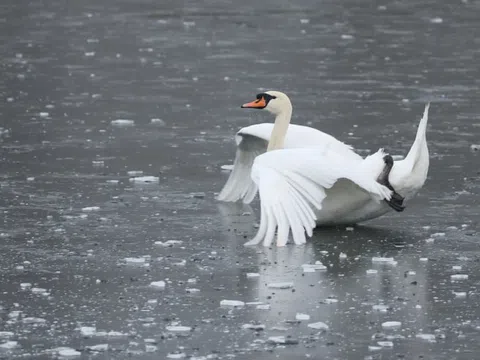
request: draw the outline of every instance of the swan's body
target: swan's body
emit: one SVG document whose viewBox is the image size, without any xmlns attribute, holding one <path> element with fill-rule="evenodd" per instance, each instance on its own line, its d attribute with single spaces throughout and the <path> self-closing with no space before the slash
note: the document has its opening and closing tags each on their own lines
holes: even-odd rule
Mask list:
<svg viewBox="0 0 480 360">
<path fill-rule="evenodd" d="M 271 131 L 267 152 L 262 153 L 265 149 L 267 140 L 262 137 L 248 140 L 252 144 L 259 144 L 263 142 L 263 146 L 245 147 L 245 135 L 239 134 L 237 138 L 238 149 L 233 171 L 221 194 L 224 200 L 230 194 L 232 201 L 242 198 L 247 203 L 252 201 L 258 188 L 261 204 L 261 217 L 260 226 L 256 236 L 246 244 L 252 245 L 262 242 L 266 247 L 271 244 L 275 236 L 275 231 L 278 226 L 277 245 L 282 246 L 287 243 L 290 231 L 296 244 L 301 244 L 306 242 L 305 232 L 310 237 L 315 225 L 344 224 L 352 224 L 368 220 L 382 215 L 390 210 L 393 202 L 392 195 L 409 199 L 423 186 L 428 172 L 429 160 L 425 134 L 428 117 L 428 104 L 419 126 L 414 144 L 404 160 L 390 163 L 390 167 L 386 173 L 386 156 L 382 149 L 374 154 L 363 159 L 349 147 L 331 136 L 306 127 L 302 130 L 294 130 L 291 134 L 288 126 L 292 110 L 288 97 L 282 93 L 270 91 L 256 96 L 258 101 L 243 105 L 246 107 L 265 108 L 276 115 L 276 120 Z M 294 137 L 297 131 L 305 131 L 309 134 L 315 134 L 296 141 L 289 138 L 289 133 Z M 244 176 L 250 173 L 252 182 Z M 303 146 L 303 148 L 294 148 L 293 144 Z M 284 148 L 288 141 L 291 148 Z M 320 143 L 314 143 L 318 136 Z M 254 162 L 250 169 L 249 162 Z"/>
</svg>

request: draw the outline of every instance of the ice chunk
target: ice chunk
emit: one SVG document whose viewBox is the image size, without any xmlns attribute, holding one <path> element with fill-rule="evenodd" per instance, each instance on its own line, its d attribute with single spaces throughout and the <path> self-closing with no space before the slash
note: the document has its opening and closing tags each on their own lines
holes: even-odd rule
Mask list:
<svg viewBox="0 0 480 360">
<path fill-rule="evenodd" d="M 437 232 L 439 233 L 435 233 L 431 234 L 431 237 L 435 238 L 438 237 L 443 237 L 447 234 L 443 232 Z"/>
<path fill-rule="evenodd" d="M 301 313 L 297 313 L 295 317 L 296 320 L 300 320 L 300 321 L 304 320 L 308 320 L 310 319 L 310 315 Z"/>
<path fill-rule="evenodd" d="M 286 336 L 272 336 L 268 338 L 268 342 L 274 344 L 291 345 L 295 345 L 299 343 L 299 341 L 295 339 L 284 337 Z"/>
<path fill-rule="evenodd" d="M 18 342 L 16 341 L 7 341 L 1 344 L 0 343 L 0 348 L 5 349 L 12 349 L 18 346 Z"/>
<path fill-rule="evenodd" d="M 96 344 L 98 345 L 87 346 L 86 348 L 91 351 L 98 352 L 108 351 L 109 345 L 107 344 Z"/>
<path fill-rule="evenodd" d="M 130 182 L 139 183 L 147 183 L 158 182 L 159 180 L 159 178 L 154 176 L 142 176 L 138 177 L 133 177 L 129 179 Z"/>
<path fill-rule="evenodd" d="M 82 211 L 86 212 L 97 211 L 101 208 L 97 206 L 92 206 L 90 207 L 86 207 L 82 208 Z"/>
<path fill-rule="evenodd" d="M 10 331 L 0 331 L 0 338 L 6 338 L 14 336 L 14 333 Z"/>
<path fill-rule="evenodd" d="M 169 359 L 182 359 L 186 357 L 186 355 L 187 354 L 178 352 L 176 353 L 168 353 L 166 357 Z"/>
<path fill-rule="evenodd" d="M 467 296 L 467 292 L 457 292 L 453 291 L 453 294 L 458 298 L 465 298 Z"/>
<path fill-rule="evenodd" d="M 160 241 L 155 241 L 155 243 L 154 244 L 158 246 L 171 247 L 175 245 L 178 245 L 183 243 L 183 241 L 177 240 L 168 240 L 164 242 Z"/>
<path fill-rule="evenodd" d="M 342 33 L 341 38 L 345 40 L 350 40 L 354 38 L 352 35 L 348 34 L 343 34 Z"/>
<path fill-rule="evenodd" d="M 382 312 L 387 312 L 390 308 L 389 306 L 382 304 L 377 304 L 379 305 L 374 305 L 372 306 L 372 310 Z"/>
<path fill-rule="evenodd" d="M 467 280 L 469 276 L 466 274 L 454 274 L 452 275 L 451 276 L 451 281 L 456 281 Z"/>
<path fill-rule="evenodd" d="M 21 289 L 26 289 L 31 287 L 33 285 L 30 283 L 21 283 L 20 285 Z"/>
<path fill-rule="evenodd" d="M 260 304 L 256 306 L 256 309 L 259 310 L 270 310 L 271 306 L 268 304 Z"/>
<path fill-rule="evenodd" d="M 338 299 L 334 298 L 327 298 L 323 300 L 323 303 L 326 304 L 331 304 L 338 303 Z"/>
<path fill-rule="evenodd" d="M 371 351 L 378 351 L 382 349 L 382 347 L 380 346 L 368 346 L 368 350 Z"/>
<path fill-rule="evenodd" d="M 346 259 L 347 258 L 347 254 L 342 252 L 339 254 L 339 259 Z"/>
<path fill-rule="evenodd" d="M 200 289 L 196 288 L 187 288 L 185 289 L 187 293 L 196 293 L 200 292 Z"/>
<path fill-rule="evenodd" d="M 374 263 L 378 263 L 391 265 L 395 265 L 397 264 L 397 260 L 396 262 L 393 257 L 372 257 L 372 262 Z"/>
<path fill-rule="evenodd" d="M 26 180 L 29 181 L 34 181 L 35 179 L 35 177 L 27 177 Z"/>
<path fill-rule="evenodd" d="M 43 288 L 33 287 L 32 289 L 31 287 L 31 292 L 35 294 L 42 294 L 47 292 L 47 290 Z"/>
<path fill-rule="evenodd" d="M 398 321 L 388 321 L 383 323 L 382 324 L 382 328 L 387 329 L 393 329 L 400 328 L 402 325 L 402 323 Z"/>
<path fill-rule="evenodd" d="M 159 118 L 152 118 L 150 121 L 150 123 L 158 126 L 164 126 L 166 125 L 165 121 Z"/>
<path fill-rule="evenodd" d="M 443 23 L 443 19 L 439 17 L 434 17 L 436 18 L 431 18 L 430 21 L 431 23 L 438 24 Z"/>
<path fill-rule="evenodd" d="M 317 261 L 313 264 L 303 264 L 302 267 L 305 273 L 310 271 L 306 269 L 310 269 L 314 271 L 317 270 L 325 270 L 328 268 L 319 261 Z"/>
<path fill-rule="evenodd" d="M 423 257 L 418 260 L 424 262 L 428 261 L 428 258 Z"/>
<path fill-rule="evenodd" d="M 78 351 L 72 348 L 64 347 L 57 349 L 58 355 L 61 357 L 72 357 L 81 356 L 81 352 Z"/>
<path fill-rule="evenodd" d="M 311 323 L 307 325 L 310 329 L 311 328 L 319 330 L 328 330 L 329 328 L 329 326 L 323 322 L 318 322 L 314 323 Z"/>
<path fill-rule="evenodd" d="M 452 265 L 452 270 L 456 271 L 460 271 L 462 270 L 462 266 L 454 265 L 453 267 Z"/>
<path fill-rule="evenodd" d="M 42 324 L 46 323 L 46 320 L 42 318 L 34 317 L 26 317 L 21 320 L 26 324 Z"/>
<path fill-rule="evenodd" d="M 300 18 L 300 23 L 303 24 L 307 24 L 311 21 L 309 19 L 303 18 L 301 20 Z"/>
<path fill-rule="evenodd" d="M 159 289 L 164 289 L 166 285 L 165 281 L 154 281 L 150 283 L 150 287 L 156 288 Z"/>
<path fill-rule="evenodd" d="M 480 144 L 473 144 L 470 146 L 471 150 L 476 151 L 480 150 Z"/>
<path fill-rule="evenodd" d="M 246 273 L 246 277 L 249 278 L 256 278 L 260 276 L 260 274 L 258 273 Z"/>
<path fill-rule="evenodd" d="M 367 269 L 366 272 L 367 275 L 373 275 L 378 273 L 378 270 L 374 269 Z"/>
<path fill-rule="evenodd" d="M 243 306 L 246 304 L 242 301 L 236 300 L 221 300 L 220 302 L 220 306 L 224 306 L 239 307 Z"/>
<path fill-rule="evenodd" d="M 141 176 L 143 175 L 143 171 L 139 170 L 130 170 L 132 171 L 127 171 L 127 173 L 128 175 L 133 177 L 137 176 Z"/>
<path fill-rule="evenodd" d="M 39 115 L 40 117 L 45 118 L 49 116 L 49 113 L 47 112 L 40 112 Z"/>
<path fill-rule="evenodd" d="M 258 331 L 264 330 L 265 329 L 265 325 L 263 324 L 255 324 L 249 323 L 247 324 L 243 324 L 242 327 L 244 329 L 248 329 Z"/>
<path fill-rule="evenodd" d="M 182 326 L 176 325 L 178 326 L 167 326 L 166 329 L 167 331 L 174 332 L 187 332 L 191 331 L 192 328 L 187 326 Z"/>
<path fill-rule="evenodd" d="M 391 341 L 378 341 L 377 344 L 382 347 L 390 347 L 390 348 L 394 346 L 393 342 Z"/>
<path fill-rule="evenodd" d="M 143 264 L 145 263 L 147 259 L 144 257 L 135 258 L 133 257 L 128 257 L 124 259 L 127 265 L 128 264 L 133 264 L 131 265 L 139 264 Z"/>
<path fill-rule="evenodd" d="M 221 168 L 222 170 L 226 170 L 229 171 L 233 170 L 234 165 L 222 165 Z"/>
<path fill-rule="evenodd" d="M 294 285 L 294 283 L 292 282 L 281 282 L 277 283 L 272 283 L 268 284 L 268 288 L 279 289 L 288 289 L 293 287 Z"/>
<path fill-rule="evenodd" d="M 83 326 L 79 328 L 79 330 L 82 336 L 88 337 L 86 336 L 92 336 L 96 334 L 96 329 L 95 327 Z"/>
<path fill-rule="evenodd" d="M 420 333 L 418 334 L 416 334 L 416 338 L 430 342 L 436 342 L 436 338 L 434 334 Z"/>
<path fill-rule="evenodd" d="M 120 119 L 115 120 L 111 121 L 111 125 L 116 126 L 134 126 L 135 123 L 134 120 Z"/>
</svg>

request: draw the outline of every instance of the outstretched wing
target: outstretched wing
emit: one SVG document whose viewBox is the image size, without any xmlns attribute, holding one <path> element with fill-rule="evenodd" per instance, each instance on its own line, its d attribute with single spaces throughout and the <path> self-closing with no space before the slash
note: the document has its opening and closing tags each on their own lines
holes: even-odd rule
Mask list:
<svg viewBox="0 0 480 360">
<path fill-rule="evenodd" d="M 252 169 L 252 178 L 258 186 L 261 204 L 261 219 L 259 229 L 255 237 L 245 245 L 256 245 L 263 241 L 264 246 L 269 246 L 273 241 L 277 229 L 277 246 L 283 246 L 288 242 L 290 230 L 295 244 L 302 244 L 306 242 L 305 232 L 310 237 L 315 226 L 316 216 L 314 211 L 322 209 L 322 202 L 326 196 L 325 190 L 331 188 L 338 179 L 344 178 L 352 181 L 378 201 L 391 198 L 391 191 L 376 181 L 376 174 L 372 174 L 372 167 L 377 168 L 383 164 L 383 152 L 379 152 L 362 161 L 349 161 L 337 153 L 312 149 L 284 149 L 265 153 L 255 159 Z"/>
<path fill-rule="evenodd" d="M 234 202 L 242 199 L 246 203 L 251 203 L 257 192 L 257 186 L 251 178 L 251 171 L 255 158 L 265 152 L 267 148 L 268 142 L 261 138 L 251 135 L 239 132 L 236 136 L 237 146 L 236 156 L 234 162 L 233 169 L 226 183 L 217 197 L 218 200 L 223 201 Z"/>
</svg>

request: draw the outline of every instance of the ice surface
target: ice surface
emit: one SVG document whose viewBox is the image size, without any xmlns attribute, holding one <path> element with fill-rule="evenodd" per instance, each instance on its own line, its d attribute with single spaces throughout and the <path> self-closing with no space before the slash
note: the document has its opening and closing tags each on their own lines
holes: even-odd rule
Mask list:
<svg viewBox="0 0 480 360">
<path fill-rule="evenodd" d="M 246 277 L 249 278 L 256 278 L 260 276 L 260 274 L 258 273 L 246 273 Z"/>
<path fill-rule="evenodd" d="M 329 328 L 329 326 L 323 322 L 318 322 L 314 323 L 311 323 L 307 325 L 310 329 L 311 328 L 319 330 L 328 330 Z"/>
<path fill-rule="evenodd" d="M 90 207 L 86 207 L 82 208 L 82 211 L 87 212 L 96 211 L 100 210 L 100 207 L 96 206 L 92 206 Z"/>
<path fill-rule="evenodd" d="M 166 285 L 165 281 L 154 281 L 150 283 L 150 287 L 156 288 L 159 289 L 164 289 Z"/>
<path fill-rule="evenodd" d="M 159 178 L 154 176 L 142 176 L 138 177 L 133 177 L 129 179 L 130 182 L 139 183 L 147 183 L 158 182 L 159 180 Z"/>
<path fill-rule="evenodd" d="M 175 326 L 171 325 L 173 326 L 167 326 L 166 329 L 167 331 L 174 332 L 187 332 L 191 331 L 192 328 L 187 326 L 181 326 L 179 325 Z"/>
<path fill-rule="evenodd" d="M 133 126 L 135 124 L 134 120 L 120 119 L 115 120 L 111 121 L 111 125 L 116 126 Z"/>
<path fill-rule="evenodd" d="M 402 325 L 402 323 L 398 321 L 387 321 L 382 323 L 382 328 L 387 329 L 393 329 L 400 328 Z"/>
<path fill-rule="evenodd" d="M 297 313 L 295 317 L 296 320 L 300 320 L 300 321 L 304 320 L 308 320 L 310 319 L 310 315 L 301 313 Z"/>
<path fill-rule="evenodd" d="M 236 300 L 221 300 L 220 303 L 221 306 L 227 306 L 238 307 L 243 306 L 246 304 L 242 301 Z"/>
<path fill-rule="evenodd" d="M 10 349 L 14 348 L 18 346 L 18 342 L 16 341 L 7 341 L 1 344 L 0 343 L 0 348 L 5 349 Z"/>
<path fill-rule="evenodd" d="M 436 338 L 434 334 L 420 333 L 418 334 L 416 334 L 416 338 L 430 342 L 436 342 Z"/>
<path fill-rule="evenodd" d="M 270 283 L 268 284 L 268 288 L 279 289 L 288 289 L 293 287 L 294 285 L 294 283 L 292 282 L 281 282 L 277 283 Z"/>
<path fill-rule="evenodd" d="M 452 275 L 451 276 L 451 281 L 456 281 L 467 280 L 469 276 L 466 274 L 454 274 Z"/>
</svg>

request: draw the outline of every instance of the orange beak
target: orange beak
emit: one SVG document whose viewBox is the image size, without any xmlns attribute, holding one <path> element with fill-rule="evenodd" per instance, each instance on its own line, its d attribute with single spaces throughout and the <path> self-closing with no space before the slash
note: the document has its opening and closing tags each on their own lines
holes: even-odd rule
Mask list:
<svg viewBox="0 0 480 360">
<path fill-rule="evenodd" d="M 262 109 L 266 107 L 268 105 L 263 97 L 260 99 L 258 99 L 248 103 L 243 104 L 241 107 L 242 108 L 258 108 Z"/>
</svg>

